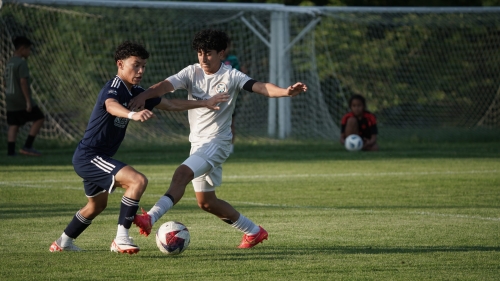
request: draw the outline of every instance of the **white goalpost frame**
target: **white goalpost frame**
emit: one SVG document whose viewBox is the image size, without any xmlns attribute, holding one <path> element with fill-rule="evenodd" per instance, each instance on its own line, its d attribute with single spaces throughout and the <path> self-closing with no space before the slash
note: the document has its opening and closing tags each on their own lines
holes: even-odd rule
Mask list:
<svg viewBox="0 0 500 281">
<path fill-rule="evenodd" d="M 4 0 L 5 3 L 12 3 L 38 5 L 96 6 L 109 7 L 154 8 L 190 9 L 197 10 L 203 9 L 208 10 L 237 10 L 241 12 L 236 15 L 252 33 L 267 46 L 269 52 L 268 81 L 282 87 L 287 87 L 291 84 L 292 69 L 290 51 L 292 47 L 310 32 L 314 31 L 324 13 L 346 12 L 351 13 L 500 13 L 500 7 L 302 7 L 286 6 L 282 4 L 229 3 L 184 2 L 178 1 L 171 2 L 153 1 L 107 0 Z M 292 107 L 290 98 L 282 98 L 278 99 L 268 99 L 267 133 L 269 137 L 274 138 L 284 139 L 290 136 L 292 132 Z M 313 19 L 291 40 L 290 36 L 290 13 L 311 15 Z M 246 18 L 245 12 L 264 11 L 270 13 L 269 30 L 254 17 Z M 0 9 L 3 4 L 0 0 Z"/>
<path fill-rule="evenodd" d="M 241 11 L 251 10 L 252 11 L 258 10 L 271 11 L 271 25 L 269 35 L 270 41 L 266 40 L 254 26 L 243 16 L 239 17 L 242 21 L 253 33 L 269 47 L 270 60 L 269 65 L 269 82 L 285 88 L 290 85 L 291 69 L 289 50 L 319 22 L 320 18 L 313 19 L 291 42 L 290 40 L 288 14 L 289 9 L 297 12 L 319 14 L 319 12 L 312 9 L 297 9 L 280 4 L 209 3 L 199 2 L 179 2 L 135 1 L 109 0 L 27 0 L 11 1 L 7 0 L 6 2 L 12 2 L 30 4 L 63 5 L 86 6 L 116 6 L 125 7 L 162 8 L 205 9 L 237 9 Z M 291 102 L 290 98 L 282 98 L 278 99 L 269 99 L 268 104 L 268 136 L 283 139 L 291 135 L 292 130 L 291 119 Z M 254 23 L 261 29 L 265 28 L 255 19 L 253 19 Z"/>
</svg>

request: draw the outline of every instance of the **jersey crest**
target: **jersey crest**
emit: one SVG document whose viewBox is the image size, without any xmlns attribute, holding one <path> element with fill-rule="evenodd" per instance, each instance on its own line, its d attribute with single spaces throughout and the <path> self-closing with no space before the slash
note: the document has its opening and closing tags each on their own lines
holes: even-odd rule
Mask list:
<svg viewBox="0 0 500 281">
<path fill-rule="evenodd" d="M 223 93 L 228 91 L 227 86 L 225 83 L 221 82 L 217 84 L 214 88 L 216 93 Z"/>
</svg>

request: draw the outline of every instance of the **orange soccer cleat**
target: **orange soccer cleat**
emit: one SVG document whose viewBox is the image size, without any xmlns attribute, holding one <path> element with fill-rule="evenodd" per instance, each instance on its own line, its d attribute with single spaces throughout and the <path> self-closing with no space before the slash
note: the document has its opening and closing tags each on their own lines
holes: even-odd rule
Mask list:
<svg viewBox="0 0 500 281">
<path fill-rule="evenodd" d="M 130 254 L 130 255 L 138 253 L 140 249 L 137 245 L 136 246 L 131 238 L 132 237 L 123 237 L 115 239 L 114 239 L 111 245 L 110 250 L 113 252 Z"/>
<path fill-rule="evenodd" d="M 259 227 L 260 231 L 256 234 L 251 236 L 249 235 L 244 234 L 242 241 L 238 248 L 251 248 L 258 244 L 259 243 L 263 242 L 263 240 L 267 240 L 268 238 L 268 232 L 260 226 Z"/>
</svg>

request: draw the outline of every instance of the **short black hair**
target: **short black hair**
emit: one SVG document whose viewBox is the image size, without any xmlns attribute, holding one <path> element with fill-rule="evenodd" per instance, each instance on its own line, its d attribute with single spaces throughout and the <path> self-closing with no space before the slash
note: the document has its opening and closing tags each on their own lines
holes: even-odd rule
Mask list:
<svg viewBox="0 0 500 281">
<path fill-rule="evenodd" d="M 33 44 L 27 37 L 23 36 L 18 36 L 13 39 L 13 43 L 15 48 L 15 50 L 17 50 L 22 47 L 29 47 L 33 45 Z"/>
<path fill-rule="evenodd" d="M 229 39 L 226 33 L 222 31 L 210 29 L 206 29 L 198 32 L 195 36 L 192 43 L 192 49 L 196 51 L 200 51 L 207 52 L 210 50 L 215 50 L 217 53 L 221 51 L 226 49 L 228 44 Z"/>
<path fill-rule="evenodd" d="M 354 100 L 358 100 L 362 103 L 365 110 L 367 109 L 366 105 L 366 101 L 364 97 L 363 96 L 358 94 L 355 94 L 351 96 L 349 100 L 349 108 L 350 108 L 352 103 Z"/>
<path fill-rule="evenodd" d="M 116 48 L 115 53 L 115 62 L 126 59 L 129 57 L 134 56 L 139 57 L 142 59 L 147 59 L 149 58 L 149 54 L 148 52 L 143 45 L 133 42 L 129 41 L 125 41 L 122 43 Z"/>
</svg>

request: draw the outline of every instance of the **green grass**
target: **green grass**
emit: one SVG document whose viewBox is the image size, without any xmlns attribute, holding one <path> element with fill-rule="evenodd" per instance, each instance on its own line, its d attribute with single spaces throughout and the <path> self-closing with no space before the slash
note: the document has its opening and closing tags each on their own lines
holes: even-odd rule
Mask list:
<svg viewBox="0 0 500 281">
<path fill-rule="evenodd" d="M 86 203 L 80 178 L 74 172 L 71 165 L 72 147 L 43 149 L 45 156 L 38 158 L 18 157 L 14 158 L 0 157 L 0 280 L 498 280 L 500 272 L 500 150 L 496 142 L 430 144 L 426 143 L 381 143 L 382 151 L 375 153 L 349 153 L 334 143 L 290 143 L 276 144 L 237 144 L 235 153 L 224 165 L 224 182 L 217 192 L 219 197 L 229 202 L 245 215 L 269 230 L 269 240 L 250 250 L 236 249 L 242 235 L 213 216 L 198 209 L 191 184 L 182 201 L 163 217 L 161 221 L 176 220 L 186 223 L 191 233 L 191 246 L 180 256 L 165 256 L 156 248 L 154 237 L 140 237 L 134 225 L 130 232 L 142 249 L 138 256 L 119 255 L 108 251 L 114 235 L 122 192 L 111 195 L 108 207 L 75 242 L 87 251 L 79 253 L 50 253 L 47 248 L 61 233 L 76 211 Z M 164 192 L 177 165 L 183 161 L 189 150 L 188 145 L 157 146 L 128 143 L 115 157 L 128 163 L 148 176 L 150 183 L 141 203 L 148 210 Z"/>
</svg>

